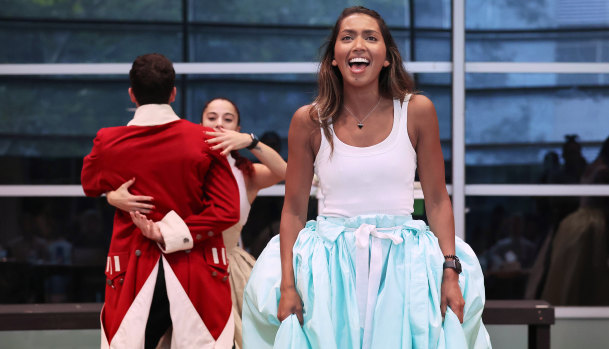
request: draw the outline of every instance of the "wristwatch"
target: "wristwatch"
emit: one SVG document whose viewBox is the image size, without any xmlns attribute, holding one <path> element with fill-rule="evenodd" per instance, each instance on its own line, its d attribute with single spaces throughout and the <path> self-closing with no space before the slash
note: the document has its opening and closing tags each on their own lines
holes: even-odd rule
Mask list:
<svg viewBox="0 0 609 349">
<path fill-rule="evenodd" d="M 445 259 L 453 259 L 451 260 L 445 260 L 444 264 L 443 265 L 443 269 L 449 268 L 454 269 L 459 275 L 462 271 L 462 267 L 459 258 L 455 255 L 448 255 L 443 257 L 445 257 Z"/>
<path fill-rule="evenodd" d="M 259 142 L 259 140 L 257 136 L 253 133 L 250 133 L 251 139 L 252 137 L 252 142 L 246 148 L 249 150 L 251 150 L 256 147 L 256 146 Z"/>
</svg>

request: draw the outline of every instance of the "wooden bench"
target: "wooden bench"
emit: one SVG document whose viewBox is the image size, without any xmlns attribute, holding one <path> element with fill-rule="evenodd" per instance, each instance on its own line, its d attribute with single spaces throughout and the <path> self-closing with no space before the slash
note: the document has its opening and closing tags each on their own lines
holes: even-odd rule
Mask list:
<svg viewBox="0 0 609 349">
<path fill-rule="evenodd" d="M 495 325 L 528 325 L 528 348 L 544 349 L 550 349 L 550 326 L 555 323 L 555 318 L 554 307 L 542 300 L 490 300 L 486 302 L 482 317 L 484 324 Z"/>
<path fill-rule="evenodd" d="M 98 303 L 67 303 L 65 304 L 30 304 L 0 305 L 0 331 L 46 330 L 67 329 L 96 329 L 100 327 L 99 316 L 102 305 Z M 554 308 L 545 301 L 535 300 L 490 300 L 486 302 L 482 318 L 485 324 L 494 325 L 528 325 L 528 340 L 529 348 L 536 348 L 543 349 L 550 348 L 550 326 L 555 323 Z"/>
</svg>

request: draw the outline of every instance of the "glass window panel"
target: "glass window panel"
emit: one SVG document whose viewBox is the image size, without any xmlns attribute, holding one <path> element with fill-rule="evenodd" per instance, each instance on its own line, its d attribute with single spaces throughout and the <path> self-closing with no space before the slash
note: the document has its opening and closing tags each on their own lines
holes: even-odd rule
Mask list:
<svg viewBox="0 0 609 349">
<path fill-rule="evenodd" d="M 72 77 L 33 77 L 0 78 L 0 163 L 3 170 L 0 174 L 0 184 L 79 184 L 82 159 L 92 148 L 92 141 L 99 128 L 124 125 L 131 119 L 134 107 L 129 98 L 127 91 L 129 85 L 128 76 L 113 77 L 109 76 L 92 78 Z M 180 116 L 184 94 L 179 93 L 177 102 L 172 105 Z"/>
<path fill-rule="evenodd" d="M 123 76 L 107 76 L 92 78 L 85 78 L 68 76 L 60 77 L 38 77 L 34 76 L 22 77 L 8 77 L 0 80 L 0 104 L 2 119 L 0 119 L 0 132 L 25 136 L 29 134 L 40 134 L 58 136 L 94 135 L 99 128 L 127 123 L 131 116 L 130 108 L 135 108 L 134 104 L 130 100 L 127 91 L 129 87 L 128 76 Z"/>
<path fill-rule="evenodd" d="M 452 4 L 451 0 L 410 0 L 404 2 L 414 2 L 414 10 L 415 26 L 418 28 L 437 28 L 450 29 L 452 25 Z"/>
<path fill-rule="evenodd" d="M 223 23 L 247 23 L 270 24 L 308 25 L 317 25 L 332 26 L 344 8 L 357 5 L 361 5 L 361 1 L 343 0 L 304 2 L 297 0 L 246 0 L 237 2 L 233 1 L 221 1 L 213 2 L 191 1 L 190 6 L 192 20 L 200 22 Z M 408 1 L 394 2 L 375 0 L 366 2 L 364 6 L 379 12 L 389 26 L 407 26 L 409 22 L 408 9 Z"/>
<path fill-rule="evenodd" d="M 466 49 L 465 56 L 467 61 L 499 61 L 522 62 L 606 62 L 609 57 L 609 43 L 606 39 L 609 35 L 609 30 L 606 25 L 604 29 L 585 30 L 579 29 L 559 30 L 523 31 L 467 32 L 466 37 Z"/>
<path fill-rule="evenodd" d="M 54 1 L 26 0 L 4 0 L 2 4 L 2 17 L 7 18 L 57 19 L 116 20 L 143 20 L 152 21 L 156 20 L 171 21 L 181 20 L 182 15 L 182 2 L 169 0 L 147 0 L 129 1 L 115 0 L 93 1 L 67 0 Z"/>
<path fill-rule="evenodd" d="M 417 30 L 415 33 L 415 58 L 403 55 L 403 60 L 426 61 L 452 61 L 451 53 L 452 40 L 450 31 L 427 31 Z"/>
<path fill-rule="evenodd" d="M 82 167 L 83 158 L 92 148 L 92 140 L 94 135 L 84 140 L 78 142 L 77 146 L 83 148 L 88 147 L 82 156 L 32 156 L 0 156 L 0 166 L 3 170 L 0 174 L 0 185 L 17 184 L 80 184 L 80 174 Z M 41 147 L 42 140 L 31 140 L 32 147 Z M 62 148 L 68 142 L 61 140 Z"/>
<path fill-rule="evenodd" d="M 90 302 L 103 302 L 105 287 L 104 269 L 112 228 L 112 219 L 114 211 L 103 199 L 83 198 L 73 198 L 13 197 L 9 198 L 3 197 L 0 201 L 0 207 L 3 213 L 3 228 L 0 234 L 0 277 L 3 286 L 0 290 L 0 303 Z"/>
<path fill-rule="evenodd" d="M 466 238 L 478 256 L 485 275 L 486 299 L 544 299 L 555 305 L 609 305 L 606 295 L 609 291 L 609 275 L 607 239 L 609 235 L 606 222 L 609 212 L 609 199 L 597 198 L 595 202 L 582 203 L 578 197 L 467 197 L 466 202 L 467 209 Z M 560 262 L 566 260 L 567 269 Z"/>
<path fill-rule="evenodd" d="M 609 136 L 609 118 L 604 111 L 609 107 L 609 92 L 605 87 L 608 81 L 606 75 L 585 74 L 577 75 L 537 74 L 468 74 L 467 79 L 468 88 L 466 102 L 466 170 L 468 183 L 538 183 L 545 166 L 550 166 L 549 160 L 564 171 L 573 166 L 569 154 L 574 153 L 578 163 L 579 173 L 597 157 L 601 143 Z M 556 181 L 563 183 L 578 183 L 580 179 L 568 176 Z M 576 135 L 575 144 L 567 145 L 567 135 Z M 567 155 L 563 156 L 563 146 Z M 578 85 L 572 84 L 584 81 Z"/>
<path fill-rule="evenodd" d="M 561 0 L 547 1 L 543 0 L 525 1 L 492 1 L 477 0 L 466 2 L 466 60 L 471 61 L 555 62 L 606 62 L 609 48 L 606 38 L 609 34 L 609 8 L 604 0 Z"/>
<path fill-rule="evenodd" d="M 199 62 L 300 62 L 319 61 L 322 52 L 321 48 L 330 33 L 329 29 L 323 28 L 305 28 L 281 27 L 229 26 L 225 27 L 209 26 L 193 26 L 190 43 L 191 53 L 191 60 Z M 392 34 L 403 57 L 408 57 L 409 43 L 408 31 L 402 29 L 392 29 Z"/>
<path fill-rule="evenodd" d="M 31 303 L 50 303 L 103 302 L 105 289 L 105 276 L 104 271 L 112 230 L 114 210 L 103 198 L 65 197 L 0 197 L 0 210 L 3 214 L 0 237 L 0 304 Z M 252 249 L 263 247 L 270 238 L 276 234 L 283 198 L 268 198 L 258 198 L 252 208 L 248 222 L 249 229 L 261 228 L 249 231 L 259 235 L 251 239 L 244 239 Z M 316 200 L 310 200 L 308 218 L 316 217 L 317 207 Z"/>
<path fill-rule="evenodd" d="M 12 49 L 0 51 L 0 63 L 97 63 L 132 62 L 136 56 L 146 53 L 153 52 L 161 53 L 175 61 L 182 61 L 182 42 L 181 25 L 134 25 L 83 23 L 10 23 L 0 21 L 0 40 L 5 46 Z"/>
<path fill-rule="evenodd" d="M 451 173 L 452 169 L 450 163 L 452 156 L 452 97 L 451 74 L 425 73 L 416 74 L 417 90 L 422 94 L 429 98 L 434 104 L 437 113 L 443 154 L 445 162 L 446 178 L 447 183 L 451 183 Z"/>
<path fill-rule="evenodd" d="M 319 61 L 320 49 L 329 33 L 328 29 L 274 28 L 236 27 L 194 27 L 191 36 L 191 57 L 193 61 L 202 62 L 262 62 L 275 61 L 290 62 Z"/>
<path fill-rule="evenodd" d="M 609 9 L 605 0 L 559 0 L 500 1 L 471 0 L 466 2 L 466 29 L 529 29 L 575 27 L 596 27 L 609 25 Z"/>
</svg>

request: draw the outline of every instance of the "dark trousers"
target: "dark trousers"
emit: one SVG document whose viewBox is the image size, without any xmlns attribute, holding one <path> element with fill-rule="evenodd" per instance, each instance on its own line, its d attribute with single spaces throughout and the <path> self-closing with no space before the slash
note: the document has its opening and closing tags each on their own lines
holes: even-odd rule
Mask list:
<svg viewBox="0 0 609 349">
<path fill-rule="evenodd" d="M 145 332 L 145 349 L 153 349 L 157 346 L 160 339 L 170 327 L 172 324 L 170 314 L 169 301 L 168 299 L 163 266 L 163 261 L 160 259 L 157 277 L 150 310 Z"/>
</svg>

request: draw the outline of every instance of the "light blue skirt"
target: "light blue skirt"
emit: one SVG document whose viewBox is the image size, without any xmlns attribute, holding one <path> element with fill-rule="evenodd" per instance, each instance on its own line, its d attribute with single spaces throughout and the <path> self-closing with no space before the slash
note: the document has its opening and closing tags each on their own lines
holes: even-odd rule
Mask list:
<svg viewBox="0 0 609 349">
<path fill-rule="evenodd" d="M 440 297 L 444 258 L 437 240 L 423 221 L 414 220 L 409 216 L 370 215 L 348 218 L 318 217 L 317 221 L 309 221 L 299 234 L 293 249 L 293 258 L 296 288 L 303 301 L 304 326 L 300 325 L 294 314 L 280 323 L 277 318 L 281 276 L 279 237 L 273 237 L 257 261 L 245 290 L 243 313 L 243 348 L 491 348 L 490 339 L 481 319 L 485 299 L 483 276 L 479 263 L 472 249 L 460 239 L 456 238 L 456 253 L 460 259 L 463 270 L 458 279 L 465 301 L 463 325 L 449 308 L 443 321 L 440 309 Z"/>
</svg>

